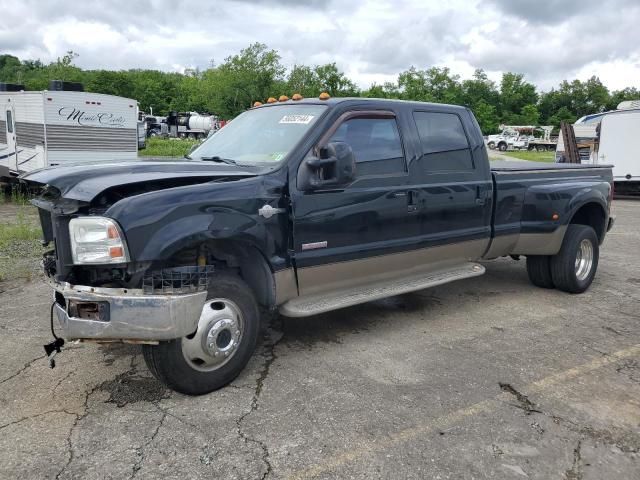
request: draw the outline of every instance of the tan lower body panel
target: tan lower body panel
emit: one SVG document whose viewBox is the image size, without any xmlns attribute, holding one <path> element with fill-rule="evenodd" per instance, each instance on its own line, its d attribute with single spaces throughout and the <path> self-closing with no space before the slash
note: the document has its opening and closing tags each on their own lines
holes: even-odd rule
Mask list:
<svg viewBox="0 0 640 480">
<path fill-rule="evenodd" d="M 530 234 L 520 234 L 517 242 L 510 254 L 529 255 L 554 255 L 559 252 L 567 229 L 566 225 L 557 227 L 555 231 L 550 233 Z"/>
<path fill-rule="evenodd" d="M 469 261 L 474 261 L 481 257 L 487 247 L 488 239 L 482 239 L 385 255 L 312 267 L 303 268 L 298 270 L 298 282 L 301 296 L 305 296 L 337 291 L 368 285 L 405 276 L 418 275 L 440 270 Z"/>
<path fill-rule="evenodd" d="M 485 268 L 477 263 L 466 262 L 462 264 L 452 265 L 429 273 L 415 274 L 408 276 L 347 289 L 331 292 L 301 297 L 289 301 L 280 306 L 280 313 L 286 316 L 295 317 L 303 317 L 322 313 L 379 299 L 432 287 L 454 281 L 481 275 L 485 272 Z"/>
<path fill-rule="evenodd" d="M 288 300 L 289 300 L 298 296 L 298 289 L 294 268 L 286 268 L 288 269 L 281 270 L 274 273 L 275 286 L 276 292 L 276 305 L 280 305 Z"/>
<path fill-rule="evenodd" d="M 518 234 L 505 235 L 494 238 L 488 251 L 483 258 L 490 259 L 508 255 L 554 255 L 558 253 L 562 245 L 567 226 L 560 226 L 552 233 Z"/>
</svg>

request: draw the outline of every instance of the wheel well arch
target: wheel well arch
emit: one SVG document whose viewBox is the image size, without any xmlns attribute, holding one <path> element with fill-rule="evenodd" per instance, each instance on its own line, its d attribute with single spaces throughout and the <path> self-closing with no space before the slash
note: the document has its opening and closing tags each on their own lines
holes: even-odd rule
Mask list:
<svg viewBox="0 0 640 480">
<path fill-rule="evenodd" d="M 174 253 L 165 263 L 176 265 L 189 264 L 193 265 L 200 264 L 201 256 L 205 257 L 207 265 L 213 265 L 219 269 L 234 271 L 246 282 L 256 297 L 257 303 L 266 308 L 273 308 L 276 303 L 276 289 L 274 276 L 271 268 L 264 255 L 256 246 L 246 242 L 235 240 L 208 240 L 198 242 L 184 247 Z"/>
<path fill-rule="evenodd" d="M 602 243 L 604 239 L 606 231 L 606 220 L 607 216 L 605 210 L 600 203 L 594 202 L 588 202 L 578 208 L 572 216 L 568 224 L 575 224 L 591 226 L 595 231 L 600 243 Z"/>
</svg>

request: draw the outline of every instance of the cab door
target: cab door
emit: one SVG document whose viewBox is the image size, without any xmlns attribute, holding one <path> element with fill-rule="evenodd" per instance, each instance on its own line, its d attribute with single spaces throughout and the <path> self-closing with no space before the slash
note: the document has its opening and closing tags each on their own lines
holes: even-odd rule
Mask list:
<svg viewBox="0 0 640 480">
<path fill-rule="evenodd" d="M 17 172 L 17 167 L 18 159 L 17 161 L 15 125 L 15 113 L 12 105 L 5 105 L 5 129 L 7 148 L 5 152 L 2 152 L 2 157 L 6 157 L 8 161 L 8 166 L 10 170 Z"/>
<path fill-rule="evenodd" d="M 393 255 L 406 250 L 418 232 L 418 219 L 412 203 L 414 199 L 409 188 L 405 146 L 402 140 L 400 122 L 394 111 L 356 111 L 345 113 L 331 126 L 320 141 L 319 146 L 334 142 L 343 142 L 350 145 L 356 161 L 356 178 L 349 186 L 339 189 L 304 191 L 292 188 L 292 204 L 294 216 L 294 238 L 293 247 L 300 295 L 314 294 L 361 286 L 389 276 L 397 276 L 404 266 Z"/>
<path fill-rule="evenodd" d="M 433 106 L 433 109 L 416 110 L 412 113 L 420 155 L 410 166 L 411 179 L 420 199 L 420 243 L 427 247 L 437 247 L 442 261 L 457 262 L 478 259 L 485 253 L 490 241 L 493 186 L 491 175 L 481 139 L 477 138 L 468 112 L 464 110 L 444 110 Z"/>
</svg>

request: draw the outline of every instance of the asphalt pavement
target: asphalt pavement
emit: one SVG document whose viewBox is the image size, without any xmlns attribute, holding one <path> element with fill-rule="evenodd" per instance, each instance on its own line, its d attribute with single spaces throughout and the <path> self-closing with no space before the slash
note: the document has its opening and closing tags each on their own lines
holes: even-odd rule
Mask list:
<svg viewBox="0 0 640 480">
<path fill-rule="evenodd" d="M 484 276 L 305 319 L 273 318 L 251 363 L 232 385 L 208 395 L 192 398 L 166 390 L 151 377 L 136 346 L 123 345 L 70 344 L 57 359 L 57 368 L 49 370 L 41 346 L 50 340 L 48 321 L 51 292 L 39 281 L 14 286 L 0 294 L 0 478 L 41 479 L 169 478 L 192 479 L 412 478 L 419 479 L 638 479 L 640 470 L 640 201 L 615 201 L 616 224 L 602 248 L 598 274 L 591 288 L 581 296 L 536 288 L 528 282 L 523 260 L 502 259 L 486 263 Z"/>
</svg>

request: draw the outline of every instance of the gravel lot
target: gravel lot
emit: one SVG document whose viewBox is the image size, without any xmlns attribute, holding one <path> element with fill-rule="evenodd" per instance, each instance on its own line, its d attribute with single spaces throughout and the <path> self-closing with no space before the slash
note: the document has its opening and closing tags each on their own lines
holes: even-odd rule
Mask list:
<svg viewBox="0 0 640 480">
<path fill-rule="evenodd" d="M 488 263 L 485 276 L 307 319 L 273 319 L 251 364 L 231 386 L 209 395 L 193 398 L 167 391 L 151 378 L 137 349 L 131 346 L 70 345 L 57 359 L 58 367 L 50 371 L 43 356 L 42 344 L 48 341 L 49 288 L 36 281 L 0 292 L 0 478 L 182 478 L 356 478 L 639 479 L 640 463 L 640 275 L 637 266 L 640 253 L 640 201 L 615 201 L 617 223 L 603 247 L 598 275 L 590 290 L 579 296 L 538 289 L 528 283 L 523 261 L 504 259 Z"/>
</svg>

